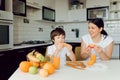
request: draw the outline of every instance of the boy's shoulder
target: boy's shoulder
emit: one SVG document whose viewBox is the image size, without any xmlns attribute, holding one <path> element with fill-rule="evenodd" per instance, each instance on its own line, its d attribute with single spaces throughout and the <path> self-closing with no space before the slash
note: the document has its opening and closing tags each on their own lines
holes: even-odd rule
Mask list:
<svg viewBox="0 0 120 80">
<path fill-rule="evenodd" d="M 56 46 L 53 44 L 51 45 L 49 45 L 48 48 L 52 48 Z"/>
</svg>

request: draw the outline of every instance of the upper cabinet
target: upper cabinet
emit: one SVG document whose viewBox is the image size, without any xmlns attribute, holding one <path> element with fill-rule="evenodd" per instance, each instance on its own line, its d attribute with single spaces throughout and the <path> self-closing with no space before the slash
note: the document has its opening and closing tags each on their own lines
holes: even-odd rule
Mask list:
<svg viewBox="0 0 120 80">
<path fill-rule="evenodd" d="M 105 6 L 109 6 L 109 0 L 86 0 L 86 8 L 99 7 Z"/>
<path fill-rule="evenodd" d="M 68 0 L 55 0 L 55 4 L 56 16 L 56 22 L 67 22 L 68 20 Z"/>
<path fill-rule="evenodd" d="M 2 7 L 6 8 L 5 9 L 5 11 L 12 12 L 12 7 L 13 1 L 11 0 L 0 0 L 0 2 L 4 2 L 1 4 L 0 5 L 2 5 Z M 5 4 L 3 4 L 3 3 L 4 3 Z"/>
<path fill-rule="evenodd" d="M 69 0 L 68 5 L 69 3 L 69 10 L 73 10 L 86 8 L 86 0 Z"/>
<path fill-rule="evenodd" d="M 48 7 L 52 9 L 55 9 L 55 0 L 43 0 L 43 4 L 41 5 Z"/>
<path fill-rule="evenodd" d="M 86 21 L 86 9 L 78 9 L 74 10 L 69 10 L 68 13 L 68 21 L 71 22 L 75 22 Z"/>
<path fill-rule="evenodd" d="M 31 19 L 32 20 L 39 20 L 37 21 L 41 20 L 39 21 L 43 20 L 43 16 L 45 15 L 48 19 L 49 16 L 51 19 L 51 15 L 53 14 L 49 15 L 51 13 L 46 14 L 46 12 L 46 11 L 50 12 L 51 11 L 47 9 L 47 10 L 43 11 L 43 6 L 47 7 L 51 9 L 54 9 L 55 5 L 55 4 L 54 0 L 27 0 L 28 2 L 26 3 L 34 3 L 34 5 L 37 3 L 38 6 L 39 4 L 38 8 L 37 6 L 28 5 L 29 6 L 31 6 L 27 8 L 27 18 Z M 45 12 L 45 13 L 44 13 L 44 12 Z"/>
<path fill-rule="evenodd" d="M 120 19 L 120 0 L 110 0 L 110 19 Z"/>
<path fill-rule="evenodd" d="M 41 9 L 42 7 L 43 0 L 26 0 L 27 2 L 27 6 L 33 7 L 34 8 Z"/>
<path fill-rule="evenodd" d="M 86 21 L 86 0 L 69 0 L 68 5 L 69 3 L 68 17 L 68 21 L 71 22 L 75 22 Z"/>
</svg>

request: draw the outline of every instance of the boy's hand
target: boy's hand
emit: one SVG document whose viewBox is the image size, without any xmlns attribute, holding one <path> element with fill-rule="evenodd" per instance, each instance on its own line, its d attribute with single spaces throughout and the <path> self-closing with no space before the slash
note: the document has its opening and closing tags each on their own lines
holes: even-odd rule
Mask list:
<svg viewBox="0 0 120 80">
<path fill-rule="evenodd" d="M 64 47 L 67 47 L 70 52 L 72 50 L 72 46 L 70 44 L 64 43 L 63 42 Z"/>
</svg>

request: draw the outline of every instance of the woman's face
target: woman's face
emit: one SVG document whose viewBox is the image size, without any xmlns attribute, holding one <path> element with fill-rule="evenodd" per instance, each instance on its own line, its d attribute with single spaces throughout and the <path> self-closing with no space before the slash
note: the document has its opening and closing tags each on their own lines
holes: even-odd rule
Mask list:
<svg viewBox="0 0 120 80">
<path fill-rule="evenodd" d="M 98 28 L 95 24 L 91 23 L 89 23 L 88 26 L 88 31 L 91 36 L 91 37 L 95 37 L 101 34 L 102 28 Z"/>
<path fill-rule="evenodd" d="M 65 39 L 65 36 L 63 35 L 57 35 L 59 36 L 55 36 L 53 41 L 54 41 L 55 44 L 63 43 Z"/>
</svg>

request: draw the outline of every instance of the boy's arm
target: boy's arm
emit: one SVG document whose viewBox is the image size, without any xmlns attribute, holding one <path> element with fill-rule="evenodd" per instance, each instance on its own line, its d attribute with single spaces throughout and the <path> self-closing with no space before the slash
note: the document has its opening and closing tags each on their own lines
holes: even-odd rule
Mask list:
<svg viewBox="0 0 120 80">
<path fill-rule="evenodd" d="M 76 61 L 76 57 L 73 51 L 72 50 L 72 46 L 69 44 L 64 43 L 64 46 L 68 48 L 70 54 L 69 58 L 73 61 Z"/>
<path fill-rule="evenodd" d="M 76 57 L 72 50 L 70 52 L 70 56 L 69 56 L 72 61 L 76 61 Z"/>
</svg>

